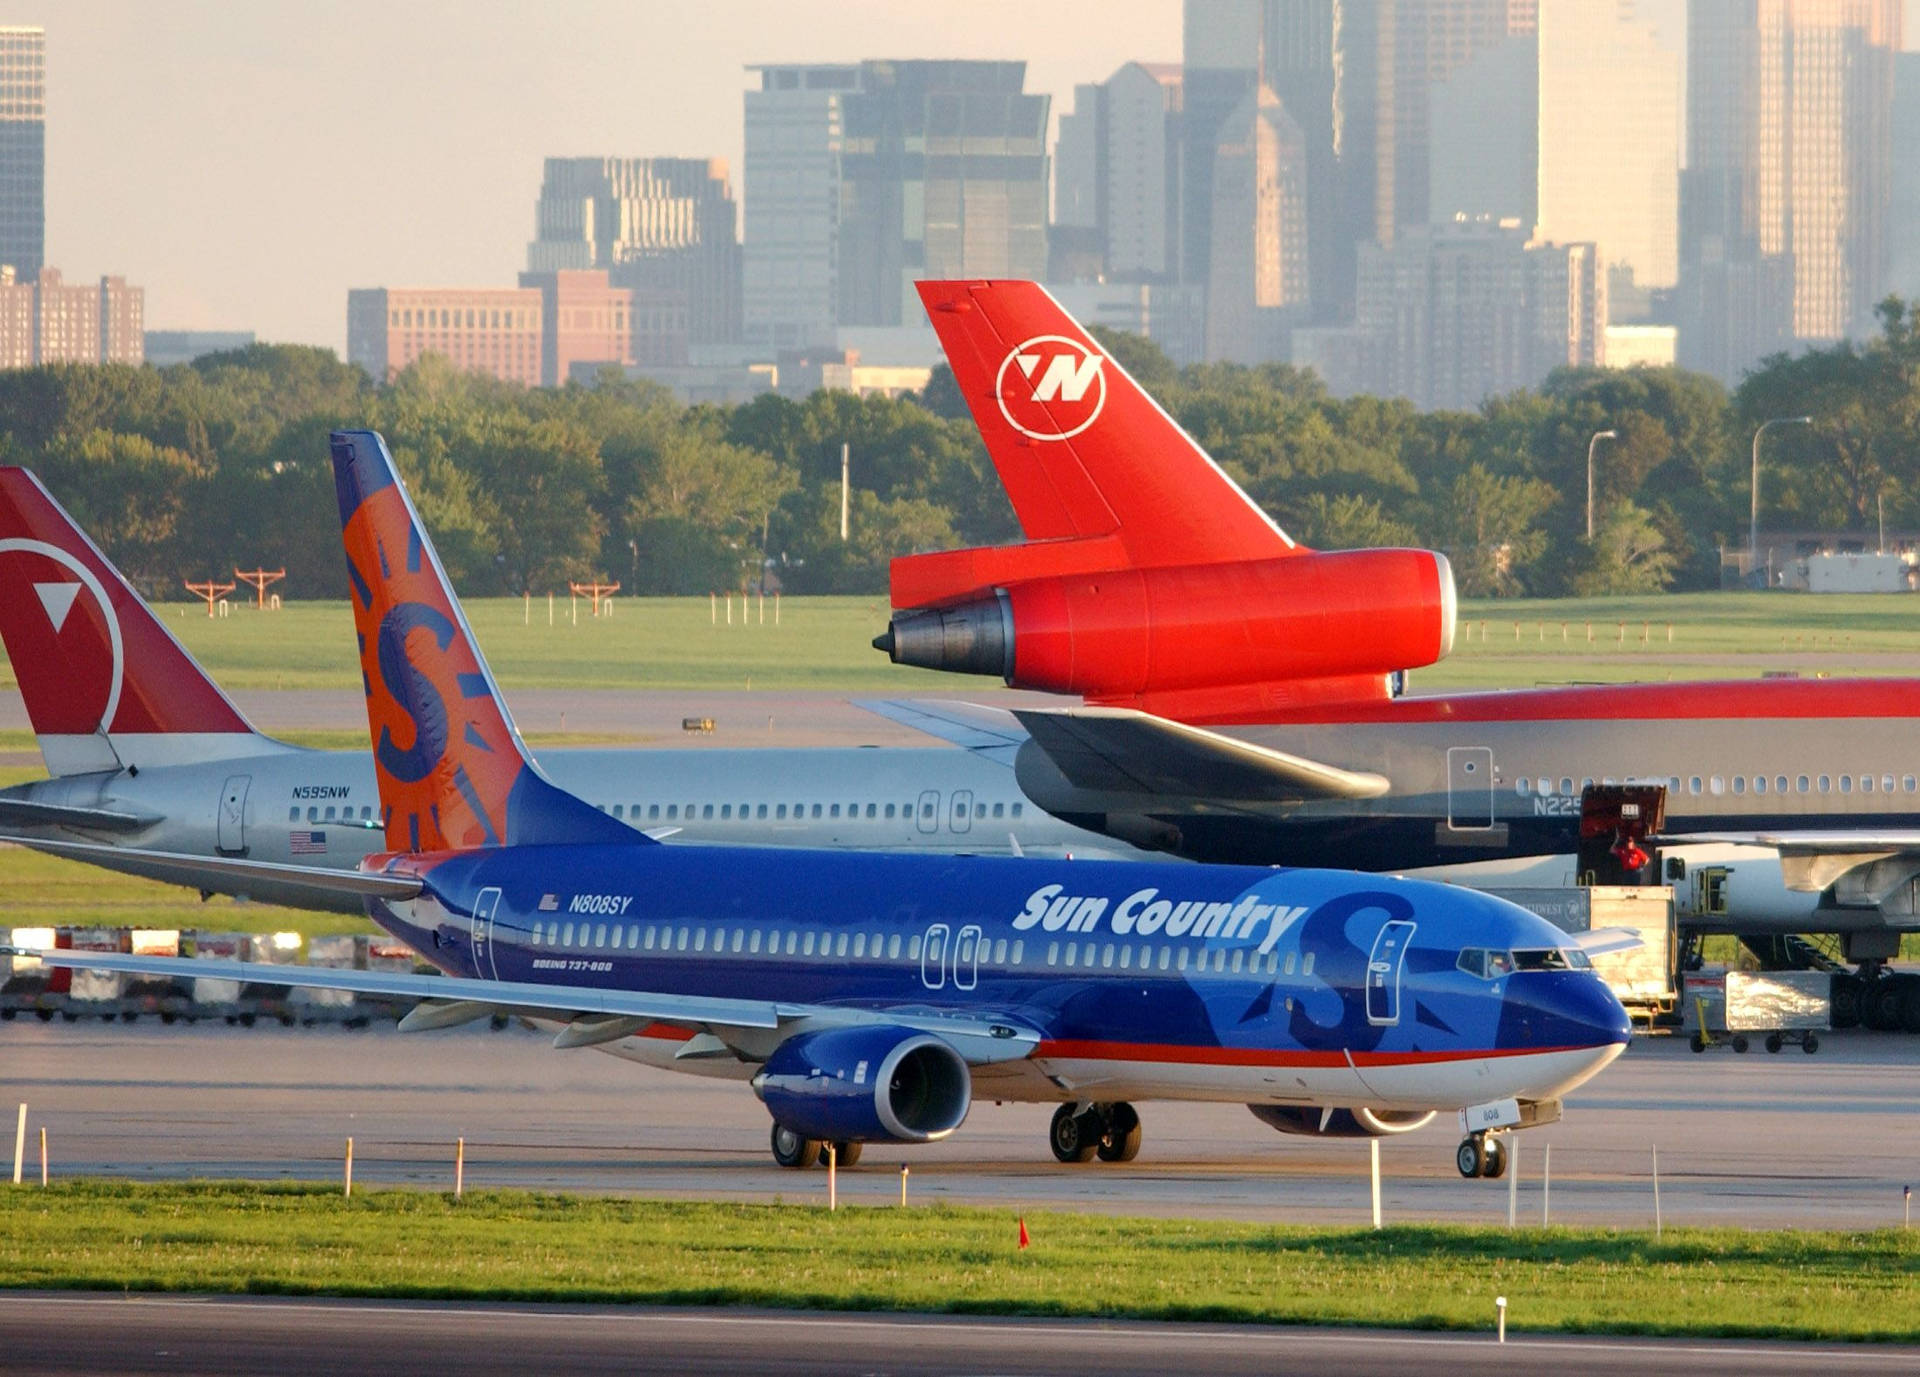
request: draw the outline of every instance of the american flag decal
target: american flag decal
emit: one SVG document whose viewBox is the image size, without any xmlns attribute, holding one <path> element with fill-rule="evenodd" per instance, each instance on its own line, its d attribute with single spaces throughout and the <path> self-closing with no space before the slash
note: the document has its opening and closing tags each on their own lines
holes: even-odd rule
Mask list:
<svg viewBox="0 0 1920 1377">
<path fill-rule="evenodd" d="M 537 909 L 542 912 L 549 912 L 558 910 L 557 894 L 547 893 L 542 896 Z"/>
<path fill-rule="evenodd" d="M 327 835 L 325 831 L 302 830 L 289 832 L 289 854 L 295 856 L 322 854 L 327 853 Z"/>
</svg>

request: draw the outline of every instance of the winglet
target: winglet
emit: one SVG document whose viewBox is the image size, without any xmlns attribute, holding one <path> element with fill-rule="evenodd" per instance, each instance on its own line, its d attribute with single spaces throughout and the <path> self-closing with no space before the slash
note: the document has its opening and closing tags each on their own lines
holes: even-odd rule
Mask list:
<svg viewBox="0 0 1920 1377">
<path fill-rule="evenodd" d="M 510 844 L 593 842 L 649 845 L 650 840 L 549 782 L 535 766 L 489 671 L 435 551 L 380 435 L 367 430 L 333 433 L 331 446 L 379 791 L 389 850 L 415 852 Z"/>
</svg>

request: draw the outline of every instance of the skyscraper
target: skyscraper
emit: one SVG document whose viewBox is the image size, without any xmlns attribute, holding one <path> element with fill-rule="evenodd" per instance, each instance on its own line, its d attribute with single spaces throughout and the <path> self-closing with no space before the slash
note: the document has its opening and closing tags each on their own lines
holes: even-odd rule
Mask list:
<svg viewBox="0 0 1920 1377">
<path fill-rule="evenodd" d="M 737 237 L 737 218 L 725 161 L 715 158 L 548 158 L 536 214 L 537 236 L 528 247 L 528 271 L 540 275 L 562 270 L 606 269 L 613 288 L 634 290 L 638 299 L 678 298 L 684 300 L 691 346 L 735 344 L 741 337 L 741 252 Z"/>
<path fill-rule="evenodd" d="M 42 27 L 0 26 L 0 264 L 14 267 L 19 283 L 35 280 L 45 262 L 45 36 Z"/>
<path fill-rule="evenodd" d="M 859 89 L 845 96 L 837 243 L 837 323 L 841 326 L 896 326 L 920 322 L 921 310 L 911 284 L 920 278 L 1044 277 L 1047 264 L 1049 95 L 1024 93 L 1025 62 L 963 61 L 869 61 L 861 64 Z"/>
<path fill-rule="evenodd" d="M 838 320 L 838 248 L 845 102 L 860 86 L 860 67 L 848 64 L 755 66 L 761 85 L 744 93 L 745 139 L 743 178 L 743 309 L 745 342 L 767 358 L 777 351 L 832 345 Z"/>
<path fill-rule="evenodd" d="M 1866 327 L 1886 280 L 1894 57 L 1902 42 L 1900 0 L 1691 0 L 1689 11 L 1688 164 L 1682 187 L 1681 361 L 1731 380 L 1758 359 L 1794 340 L 1831 341 Z"/>
<path fill-rule="evenodd" d="M 1538 236 L 1547 241 L 1596 243 L 1607 268 L 1641 288 L 1671 288 L 1677 277 L 1678 167 L 1681 135 L 1679 55 L 1659 42 L 1651 27 L 1634 21 L 1631 5 L 1590 0 L 1581 4 L 1548 4 L 1538 17 L 1539 127 Z"/>
<path fill-rule="evenodd" d="M 1207 359 L 1255 363 L 1285 357 L 1285 328 L 1303 315 L 1308 299 L 1309 248 L 1306 230 L 1307 163 L 1304 136 L 1272 90 L 1263 83 L 1250 90 L 1217 132 L 1212 171 L 1205 350 Z"/>
</svg>

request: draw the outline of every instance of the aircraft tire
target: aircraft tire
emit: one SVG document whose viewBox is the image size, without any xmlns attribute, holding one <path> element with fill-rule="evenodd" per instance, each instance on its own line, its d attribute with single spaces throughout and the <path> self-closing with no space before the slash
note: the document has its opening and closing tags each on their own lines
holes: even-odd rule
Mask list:
<svg viewBox="0 0 1920 1377">
<path fill-rule="evenodd" d="M 1061 1105 L 1053 1117 L 1049 1132 L 1049 1146 L 1058 1161 L 1069 1164 L 1083 1164 L 1091 1160 L 1097 1151 L 1104 1128 L 1096 1111 L 1076 1114 L 1073 1104 Z"/>
<path fill-rule="evenodd" d="M 1883 977 L 1867 988 L 1863 1009 L 1862 1022 L 1870 1029 L 1881 1032 L 1894 1031 L 1900 1027 L 1903 998 L 1902 982 L 1896 978 Z"/>
<path fill-rule="evenodd" d="M 1850 1028 L 1860 1025 L 1862 1014 L 1862 1005 L 1865 986 L 1859 977 L 1849 974 L 1837 974 L 1832 980 L 1831 1001 L 1831 1025 L 1836 1028 Z"/>
<path fill-rule="evenodd" d="M 1477 1136 L 1470 1136 L 1461 1141 L 1456 1152 L 1456 1165 L 1462 1177 L 1472 1179 L 1482 1177 L 1486 1163 L 1485 1140 Z"/>
<path fill-rule="evenodd" d="M 777 1164 L 784 1168 L 802 1169 L 811 1167 L 820 1160 L 822 1145 L 819 1140 L 804 1138 L 777 1122 L 772 1126 L 771 1137 L 772 1153 Z"/>
<path fill-rule="evenodd" d="M 1485 1161 L 1481 1173 L 1482 1177 L 1488 1179 L 1498 1179 L 1504 1176 L 1507 1170 L 1511 1156 L 1502 1139 L 1496 1136 L 1487 1136 L 1484 1141 L 1484 1150 Z"/>
<path fill-rule="evenodd" d="M 1117 1102 L 1107 1107 L 1106 1130 L 1096 1150 L 1100 1160 L 1112 1163 L 1130 1162 L 1137 1157 L 1142 1141 L 1143 1131 L 1139 1117 L 1133 1106 L 1124 1102 Z"/>
<path fill-rule="evenodd" d="M 852 1167 L 858 1163 L 862 1154 L 863 1144 L 856 1141 L 842 1141 L 834 1144 L 836 1166 L 841 1168 Z M 825 1157 L 823 1152 L 822 1160 L 824 1163 Z"/>
<path fill-rule="evenodd" d="M 1901 991 L 1900 1016 L 1899 1026 L 1909 1033 L 1920 1033 L 1920 979 L 1909 976 L 1896 978 Z"/>
</svg>

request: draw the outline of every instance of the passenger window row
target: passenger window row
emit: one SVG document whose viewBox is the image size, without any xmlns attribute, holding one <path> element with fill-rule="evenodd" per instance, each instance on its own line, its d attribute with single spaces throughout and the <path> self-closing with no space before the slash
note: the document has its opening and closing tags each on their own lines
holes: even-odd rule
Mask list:
<svg viewBox="0 0 1920 1377">
<path fill-rule="evenodd" d="M 711 804 L 666 804 L 595 804 L 600 811 L 630 822 L 699 821 L 842 819 L 913 819 L 917 808 L 922 819 L 932 819 L 937 815 L 934 803 L 855 803 L 838 803 L 750 804 Z M 1020 818 L 1023 814 L 1023 802 L 974 803 L 971 816 L 976 819 Z"/>
<path fill-rule="evenodd" d="M 1778 775 L 1770 776 L 1721 775 L 1659 778 L 1628 777 L 1626 784 L 1665 784 L 1671 795 L 1747 795 L 1828 793 L 1914 793 L 1920 790 L 1920 780 L 1910 773 L 1897 778 L 1892 775 Z M 1580 780 L 1577 790 L 1573 778 L 1563 777 L 1556 783 L 1548 778 L 1521 777 L 1515 781 L 1518 796 L 1575 796 L 1596 783 L 1592 777 Z M 1622 781 L 1609 777 L 1598 782 L 1610 786 Z"/>
<path fill-rule="evenodd" d="M 921 935 L 804 931 L 645 924 L 627 925 L 553 920 L 536 921 L 529 935 L 529 945 L 543 947 L 709 954 L 759 954 L 863 960 L 920 960 L 922 940 Z M 1024 939 L 999 939 L 978 944 L 979 961 L 997 965 L 1020 965 L 1024 959 Z"/>
<path fill-rule="evenodd" d="M 340 807 L 336 813 L 336 806 L 326 806 L 323 814 L 319 806 L 308 806 L 305 810 L 305 820 L 311 822 L 344 820 L 353 820 L 356 816 L 353 806 Z M 370 820 L 374 815 L 372 806 L 360 806 L 357 816 L 359 820 Z M 297 822 L 301 820 L 301 808 L 297 805 L 290 807 L 289 822 Z"/>
<path fill-rule="evenodd" d="M 1295 974 L 1297 953 L 1287 953 L 1283 972 L 1278 952 L 1258 953 L 1244 948 L 1200 950 L 1197 954 L 1187 945 L 1155 944 L 1138 945 L 1071 941 L 1049 943 L 1045 963 L 1048 967 L 1155 970 L 1161 971 L 1235 973 Z M 1300 967 L 1302 975 L 1313 974 L 1314 956 L 1309 952 Z"/>
</svg>

